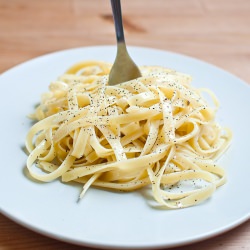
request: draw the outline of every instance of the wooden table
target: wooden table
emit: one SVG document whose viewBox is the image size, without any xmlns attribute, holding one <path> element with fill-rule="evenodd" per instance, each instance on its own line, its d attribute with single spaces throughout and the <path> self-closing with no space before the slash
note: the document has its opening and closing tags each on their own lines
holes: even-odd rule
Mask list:
<svg viewBox="0 0 250 250">
<path fill-rule="evenodd" d="M 124 23 L 127 43 L 131 45 L 145 46 L 177 52 L 192 56 L 207 61 L 233 73 L 247 82 L 250 82 L 250 0 L 137 0 L 123 0 Z M 96 45 L 115 44 L 114 30 L 109 0 L 0 0 L 0 73 L 15 65 L 32 58 L 50 52 L 75 47 Z M 60 242 L 40 235 L 22 227 L 0 214 L 0 249 L 88 249 Z M 206 250 L 211 249 L 250 249 L 250 221 L 224 234 L 184 248 L 189 250 L 200 249 Z"/>
</svg>

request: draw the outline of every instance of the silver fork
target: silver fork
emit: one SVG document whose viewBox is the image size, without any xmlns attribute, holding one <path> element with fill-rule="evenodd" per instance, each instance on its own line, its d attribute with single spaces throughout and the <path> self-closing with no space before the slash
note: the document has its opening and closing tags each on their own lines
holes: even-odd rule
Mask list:
<svg viewBox="0 0 250 250">
<path fill-rule="evenodd" d="M 137 78 L 141 76 L 141 72 L 137 66 L 133 61 L 129 55 L 126 47 L 123 29 L 122 16 L 120 0 L 111 0 L 112 9 L 115 26 L 116 35 L 117 43 L 117 52 L 115 61 L 111 69 L 109 76 L 109 85 L 114 85 L 123 82 L 131 80 Z"/>
</svg>

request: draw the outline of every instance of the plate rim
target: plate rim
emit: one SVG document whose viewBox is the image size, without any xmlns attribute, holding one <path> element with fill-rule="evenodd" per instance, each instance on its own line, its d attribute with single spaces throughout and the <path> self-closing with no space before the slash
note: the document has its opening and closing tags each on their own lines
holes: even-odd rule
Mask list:
<svg viewBox="0 0 250 250">
<path fill-rule="evenodd" d="M 156 249 L 181 247 L 193 244 L 207 240 L 223 234 L 228 232 L 245 223 L 250 219 L 250 212 L 241 218 L 230 224 L 229 226 L 225 227 L 218 228 L 211 233 L 202 234 L 198 236 L 194 239 L 185 239 L 180 241 L 179 243 L 165 244 L 138 245 L 138 246 L 133 244 L 124 246 L 118 245 L 102 244 L 89 241 L 90 242 L 84 242 L 77 240 L 73 240 L 69 237 L 63 237 L 53 233 L 49 233 L 45 230 L 37 228 L 26 222 L 16 217 L 1 209 L 1 213 L 7 218 L 21 226 L 34 232 L 46 237 L 57 240 L 67 243 L 79 246 L 83 246 L 104 249 L 126 249 L 130 248 L 137 249 L 152 249 L 152 247 Z"/>
<path fill-rule="evenodd" d="M 98 243 L 90 242 L 85 242 L 73 240 L 69 237 L 61 237 L 60 235 L 52 233 L 34 226 L 32 223 L 28 223 L 14 215 L 5 210 L 4 210 L 1 205 L 0 209 L 2 214 L 11 220 L 28 229 L 35 232 L 48 237 L 69 243 L 84 246 L 95 247 L 104 248 L 102 249 L 111 248 L 118 248 L 122 249 L 126 248 L 131 247 L 139 249 L 156 248 L 161 248 L 182 246 L 202 241 L 219 235 L 231 230 L 236 227 L 242 224 L 250 219 L 250 211 L 239 219 L 235 220 L 226 226 L 222 226 L 216 230 L 199 235 L 195 238 L 181 240 L 179 243 L 167 244 L 155 244 L 144 246 L 145 245 L 137 246 L 133 245 L 135 244 L 123 246 L 119 245 L 103 245 Z M 197 58 L 187 55 L 160 49 L 148 47 L 138 46 L 128 46 L 128 50 L 133 49 L 143 50 L 147 50 L 167 53 L 174 56 L 183 57 L 190 60 L 194 60 L 198 63 L 201 63 L 227 74 L 232 78 L 236 79 L 242 84 L 246 87 L 250 87 L 250 84 L 243 80 L 239 77 L 231 73 L 226 70 L 215 65 Z M 4 76 L 10 74 L 18 68 L 37 60 L 41 60 L 42 58 L 49 57 L 59 54 L 67 53 L 83 49 L 110 48 L 115 48 L 115 45 L 97 45 L 95 46 L 89 46 L 72 48 L 61 50 L 56 51 L 41 55 L 20 63 L 8 69 L 0 74 L 0 79 Z"/>
<path fill-rule="evenodd" d="M 201 59 L 193 56 L 173 51 L 161 49 L 153 47 L 143 46 L 132 45 L 128 45 L 127 47 L 128 51 L 131 49 L 139 49 L 148 50 L 167 53 L 175 56 L 182 57 L 188 59 L 190 59 L 208 66 L 221 71 L 225 73 L 238 80 L 240 80 L 243 85 L 250 87 L 250 82 L 248 83 L 247 81 L 240 77 L 221 67 Z M 106 45 L 98 45 L 88 46 L 76 47 L 68 48 L 60 50 L 56 50 L 48 53 L 33 57 L 25 61 L 23 61 L 14 65 L 1 73 L 0 74 L 0 78 L 6 74 L 7 74 L 19 67 L 29 63 L 33 61 L 39 60 L 43 58 L 66 52 L 75 51 L 83 49 L 108 48 L 116 48 L 116 45 L 108 44 L 104 44 Z"/>
</svg>

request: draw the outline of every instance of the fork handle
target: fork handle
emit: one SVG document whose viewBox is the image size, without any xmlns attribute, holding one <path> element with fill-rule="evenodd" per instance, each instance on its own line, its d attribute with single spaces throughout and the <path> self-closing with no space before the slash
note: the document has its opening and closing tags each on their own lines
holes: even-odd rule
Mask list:
<svg viewBox="0 0 250 250">
<path fill-rule="evenodd" d="M 111 2 L 112 9 L 114 22 L 115 24 L 116 38 L 118 43 L 124 43 L 125 41 L 123 29 L 122 14 L 121 9 L 121 5 L 120 0 L 110 0 Z"/>
</svg>

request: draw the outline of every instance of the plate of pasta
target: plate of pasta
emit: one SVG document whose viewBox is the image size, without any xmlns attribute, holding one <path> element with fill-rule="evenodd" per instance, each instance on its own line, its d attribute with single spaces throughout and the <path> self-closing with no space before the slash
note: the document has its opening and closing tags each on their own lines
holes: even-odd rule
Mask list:
<svg viewBox="0 0 250 250">
<path fill-rule="evenodd" d="M 1 150 L 2 154 L 0 188 L 9 192 L 1 192 L 1 213 L 24 226 L 49 237 L 79 245 L 106 248 L 143 248 L 180 246 L 212 237 L 231 229 L 249 219 L 250 215 L 250 201 L 244 190 L 250 190 L 248 178 L 250 171 L 248 159 L 248 148 L 250 119 L 243 107 L 250 107 L 250 87 L 240 79 L 210 64 L 182 55 L 154 49 L 135 47 L 129 47 L 129 51 L 140 68 L 142 77 L 112 86 L 108 85 L 108 76 L 114 60 L 116 50 L 115 46 L 96 46 L 66 50 L 45 55 L 17 66 L 2 74 L 0 81 L 2 114 L 1 130 L 2 134 Z"/>
</svg>

